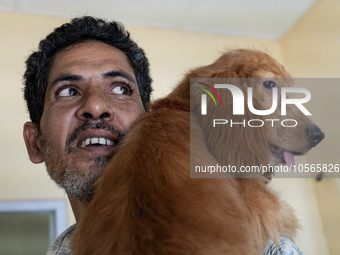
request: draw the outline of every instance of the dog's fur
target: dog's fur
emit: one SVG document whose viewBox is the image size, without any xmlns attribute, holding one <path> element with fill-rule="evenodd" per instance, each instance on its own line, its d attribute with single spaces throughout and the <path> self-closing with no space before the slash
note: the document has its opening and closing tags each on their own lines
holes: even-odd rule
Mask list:
<svg viewBox="0 0 340 255">
<path fill-rule="evenodd" d="M 190 90 L 190 78 L 288 78 L 286 83 L 278 83 L 277 86 L 288 86 L 290 76 L 280 64 L 266 54 L 258 51 L 241 49 L 226 53 L 211 65 L 200 67 L 189 72 L 175 89 L 166 97 L 150 105 L 150 111 L 139 119 L 124 140 L 99 182 L 93 199 L 78 226 L 74 239 L 74 255 L 92 254 L 142 255 L 189 254 L 201 255 L 212 254 L 261 254 L 269 237 L 278 242 L 280 232 L 293 240 L 298 225 L 292 209 L 267 187 L 264 177 L 254 178 L 216 178 L 212 179 L 190 178 L 190 165 L 204 165 L 229 164 L 238 166 L 274 163 L 281 163 L 282 157 L 276 152 L 282 149 L 302 153 L 308 151 L 312 146 L 305 136 L 305 130 L 314 124 L 297 110 L 288 109 L 289 116 L 299 121 L 298 127 L 287 133 L 286 129 L 276 128 L 231 128 L 219 127 L 217 132 L 208 132 L 211 128 L 212 118 L 210 113 L 203 118 L 200 114 L 200 106 L 201 90 Z M 244 92 L 247 86 L 254 86 L 255 109 L 268 109 L 270 105 L 270 93 L 260 84 L 238 84 Z M 230 113 L 218 113 L 218 107 L 207 106 L 225 119 L 231 118 Z M 230 92 L 221 94 L 222 101 L 231 104 Z M 200 148 L 190 157 L 190 141 L 192 148 Z M 281 118 L 277 109 L 270 118 Z M 248 112 L 246 119 L 256 118 Z M 196 135 L 190 140 L 190 132 Z"/>
</svg>

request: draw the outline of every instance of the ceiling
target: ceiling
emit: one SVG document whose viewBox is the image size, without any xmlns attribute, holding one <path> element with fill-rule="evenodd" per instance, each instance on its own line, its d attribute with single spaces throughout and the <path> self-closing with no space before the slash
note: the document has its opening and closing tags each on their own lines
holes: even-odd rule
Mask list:
<svg viewBox="0 0 340 255">
<path fill-rule="evenodd" d="M 317 0 L 170 0 L 166 1 L 158 0 L 62 0 L 0 0 L 0 11 L 35 14 L 53 16 L 64 17 L 68 18 L 83 15 L 95 15 L 104 18 L 117 20 L 126 24 L 148 26 L 210 33 L 214 33 L 226 35 L 251 37 L 267 39 L 280 39 L 306 12 Z"/>
</svg>

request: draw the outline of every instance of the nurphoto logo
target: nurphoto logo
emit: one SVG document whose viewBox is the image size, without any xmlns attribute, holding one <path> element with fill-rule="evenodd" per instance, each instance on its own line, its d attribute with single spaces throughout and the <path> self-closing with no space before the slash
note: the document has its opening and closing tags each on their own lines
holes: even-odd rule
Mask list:
<svg viewBox="0 0 340 255">
<path fill-rule="evenodd" d="M 271 94 L 271 107 L 268 109 L 256 109 L 254 106 L 253 97 L 253 87 L 247 87 L 247 94 L 246 99 L 248 110 L 252 113 L 259 116 L 264 116 L 272 114 L 276 111 L 280 101 L 280 112 L 281 116 L 287 116 L 287 105 L 295 105 L 304 115 L 308 116 L 312 115 L 303 104 L 307 103 L 311 99 L 311 95 L 310 91 L 304 88 L 290 87 L 283 87 L 279 88 L 275 87 L 270 88 Z M 221 106 L 223 105 L 222 101 L 216 89 L 227 89 L 231 93 L 233 102 L 232 113 L 234 115 L 245 115 L 245 96 L 242 90 L 237 86 L 230 84 L 215 84 L 214 87 L 211 86 L 202 82 L 195 82 L 206 87 L 207 88 L 197 87 L 207 93 L 201 95 L 201 115 L 207 115 L 207 94 L 211 97 L 216 107 L 218 105 L 214 96 L 215 95 L 219 101 Z M 283 127 L 294 127 L 298 125 L 297 120 L 293 119 L 249 119 L 246 124 L 246 119 L 242 122 L 233 122 L 233 120 L 221 119 L 213 119 L 213 126 L 230 123 L 231 127 L 234 125 L 239 124 L 246 126 L 247 123 L 249 127 L 262 127 L 265 122 L 270 122 L 273 128 L 275 122 L 279 121 Z M 297 98 L 292 98 L 288 97 L 288 93 L 303 95 L 303 97 Z"/>
</svg>

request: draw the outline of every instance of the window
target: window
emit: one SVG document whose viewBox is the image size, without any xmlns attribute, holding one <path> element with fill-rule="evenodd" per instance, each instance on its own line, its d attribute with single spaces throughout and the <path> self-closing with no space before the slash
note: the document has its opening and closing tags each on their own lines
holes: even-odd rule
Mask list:
<svg viewBox="0 0 340 255">
<path fill-rule="evenodd" d="M 38 201 L 0 201 L 0 254 L 4 255 L 27 254 L 45 254 L 49 246 L 56 238 L 56 237 L 68 227 L 67 222 L 66 204 L 64 200 L 40 200 Z"/>
</svg>

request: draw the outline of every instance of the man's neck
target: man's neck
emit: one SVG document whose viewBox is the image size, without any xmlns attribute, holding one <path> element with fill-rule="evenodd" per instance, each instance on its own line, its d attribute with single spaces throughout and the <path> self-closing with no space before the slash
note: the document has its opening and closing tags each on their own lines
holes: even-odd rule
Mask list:
<svg viewBox="0 0 340 255">
<path fill-rule="evenodd" d="M 76 220 L 76 222 L 78 222 L 84 214 L 88 204 L 89 203 L 79 198 L 68 195 L 68 198 L 70 202 L 72 209 L 73 212 Z"/>
</svg>

